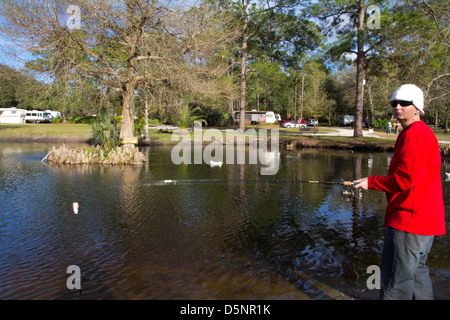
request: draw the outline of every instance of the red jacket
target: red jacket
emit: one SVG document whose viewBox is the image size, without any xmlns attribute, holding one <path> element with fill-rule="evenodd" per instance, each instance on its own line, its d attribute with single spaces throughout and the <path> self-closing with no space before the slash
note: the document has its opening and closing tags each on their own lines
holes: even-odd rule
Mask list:
<svg viewBox="0 0 450 320">
<path fill-rule="evenodd" d="M 368 179 L 368 188 L 386 192 L 388 205 L 385 216 L 385 225 L 406 232 L 422 235 L 440 235 L 445 234 L 445 212 L 443 198 L 441 175 L 441 157 L 438 143 L 434 134 L 423 121 L 415 121 L 400 133 L 396 141 L 394 154 L 390 164 L 387 176 L 373 176 Z"/>
</svg>

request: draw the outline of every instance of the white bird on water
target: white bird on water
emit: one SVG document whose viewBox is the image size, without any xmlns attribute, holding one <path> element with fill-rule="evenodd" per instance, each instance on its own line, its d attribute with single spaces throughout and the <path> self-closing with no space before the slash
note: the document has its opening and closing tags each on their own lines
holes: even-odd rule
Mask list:
<svg viewBox="0 0 450 320">
<path fill-rule="evenodd" d="M 212 161 L 211 159 L 210 164 L 210 166 L 213 167 L 222 167 L 223 163 L 221 161 L 215 162 L 217 161 Z"/>
<path fill-rule="evenodd" d="M 73 210 L 75 214 L 78 214 L 79 205 L 78 202 L 74 202 L 73 205 Z"/>
</svg>

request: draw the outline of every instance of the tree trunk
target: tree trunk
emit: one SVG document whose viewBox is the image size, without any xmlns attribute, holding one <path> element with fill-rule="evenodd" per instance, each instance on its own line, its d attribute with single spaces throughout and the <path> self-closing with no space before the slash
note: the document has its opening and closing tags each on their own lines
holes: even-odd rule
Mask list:
<svg viewBox="0 0 450 320">
<path fill-rule="evenodd" d="M 247 2 L 243 8 L 244 20 L 242 36 L 241 57 L 241 65 L 240 88 L 240 113 L 239 128 L 245 132 L 245 120 L 246 98 L 246 77 L 247 73 L 246 66 L 247 55 L 248 45 L 248 26 L 249 18 L 247 13 L 247 9 L 249 2 Z"/>
<path fill-rule="evenodd" d="M 364 72 L 365 62 L 364 41 L 363 34 L 364 28 L 365 8 L 361 0 L 359 0 L 357 35 L 357 66 L 356 89 L 355 109 L 354 130 L 354 137 L 363 137 L 362 130 L 363 107 L 364 85 Z"/>
<path fill-rule="evenodd" d="M 127 138 L 132 138 L 134 135 L 134 84 L 130 83 L 127 83 L 122 93 L 123 102 L 122 115 L 122 121 L 120 133 L 120 139 Z"/>
<path fill-rule="evenodd" d="M 236 122 L 234 111 L 234 108 L 233 93 L 231 93 L 229 98 L 228 99 L 228 106 L 231 117 L 230 118 L 231 125 L 233 126 L 237 123 Z M 230 69 L 232 69 L 234 64 L 234 58 L 232 58 L 231 62 L 231 66 L 230 64 L 229 67 L 227 71 L 227 76 L 230 77 L 231 77 L 230 73 Z"/>
<path fill-rule="evenodd" d="M 236 121 L 234 111 L 234 103 L 232 98 L 230 96 L 229 101 L 229 109 L 231 116 L 231 125 L 235 125 L 236 123 Z"/>
<path fill-rule="evenodd" d="M 445 113 L 445 133 L 448 133 L 448 108 L 447 106 Z"/>
<path fill-rule="evenodd" d="M 298 95 L 298 86 L 296 82 L 294 89 L 294 109 L 296 112 L 297 114 L 297 109 L 298 101 L 297 103 Z M 299 120 L 301 120 L 300 118 Z"/>
<path fill-rule="evenodd" d="M 302 70 L 302 78 L 301 93 L 300 106 L 300 110 L 299 119 L 302 120 L 303 120 L 303 112 L 304 94 L 304 85 L 305 75 Z"/>
<path fill-rule="evenodd" d="M 136 86 L 137 82 L 133 79 L 136 67 L 137 60 L 136 59 L 137 56 L 136 51 L 138 40 L 141 35 L 142 30 L 135 30 L 136 18 L 136 6 L 138 2 L 137 0 L 131 0 L 127 2 L 127 22 L 128 26 L 127 35 L 127 41 L 129 46 L 127 68 L 127 79 L 129 80 L 124 83 L 122 94 L 123 101 L 122 116 L 122 123 L 120 133 L 120 139 L 129 138 L 134 138 L 134 99 Z"/>
<path fill-rule="evenodd" d="M 368 123 L 372 123 L 373 119 L 374 109 L 373 100 L 374 100 L 372 92 L 372 85 L 375 83 L 373 82 L 372 84 L 368 86 L 368 92 L 370 108 L 370 115 L 367 115 L 366 121 L 367 119 Z"/>
<path fill-rule="evenodd" d="M 146 94 L 145 96 L 145 141 L 149 142 L 148 141 L 150 140 L 149 135 L 149 131 L 148 114 L 148 99 Z"/>
<path fill-rule="evenodd" d="M 294 103 L 295 119 L 297 119 L 297 115 L 298 97 L 298 83 L 297 85 L 298 77 L 298 73 L 296 69 L 295 75 L 295 79 L 294 96 Z M 301 120 L 300 118 L 299 120 Z"/>
<path fill-rule="evenodd" d="M 260 111 L 260 100 L 259 102 L 260 98 L 260 95 L 259 90 L 256 95 L 257 110 Z"/>
</svg>

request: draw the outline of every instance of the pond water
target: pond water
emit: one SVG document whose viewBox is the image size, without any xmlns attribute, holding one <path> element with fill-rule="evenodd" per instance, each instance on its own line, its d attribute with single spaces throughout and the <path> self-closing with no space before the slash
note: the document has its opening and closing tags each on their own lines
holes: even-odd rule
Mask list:
<svg viewBox="0 0 450 320">
<path fill-rule="evenodd" d="M 377 298 L 376 290 L 367 289 L 368 267 L 379 264 L 383 241 L 383 215 L 386 207 L 384 193 L 367 190 L 349 198 L 341 194 L 346 188 L 337 184 L 300 183 L 291 180 L 337 181 L 341 178 L 349 180 L 362 176 L 386 173 L 391 154 L 375 153 L 330 152 L 313 150 L 281 151 L 278 172 L 272 176 L 260 176 L 261 164 L 225 164 L 221 167 L 211 167 L 207 164 L 177 165 L 171 161 L 171 147 L 142 147 L 149 160 L 143 167 L 119 166 L 81 166 L 57 165 L 41 162 L 52 146 L 45 144 L 14 144 L 0 143 L 0 299 L 297 299 L 330 299 L 333 289 L 356 298 Z M 434 281 L 449 273 L 449 236 L 436 237 L 429 261 Z M 81 275 L 81 290 L 69 289 L 67 267 L 77 265 Z M 450 204 L 450 187 L 445 181 L 446 164 L 442 163 L 445 208 Z M 177 184 L 153 184 L 154 180 L 186 180 Z M 79 203 L 79 213 L 75 214 L 72 207 L 73 202 Z"/>
</svg>

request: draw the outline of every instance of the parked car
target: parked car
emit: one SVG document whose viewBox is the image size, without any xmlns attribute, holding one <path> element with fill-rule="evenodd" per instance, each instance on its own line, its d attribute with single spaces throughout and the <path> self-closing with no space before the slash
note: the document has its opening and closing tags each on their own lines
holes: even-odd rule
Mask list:
<svg viewBox="0 0 450 320">
<path fill-rule="evenodd" d="M 367 120 L 363 120 L 362 122 L 362 126 L 365 128 L 373 128 L 372 124 L 370 122 L 369 124 Z"/>
<path fill-rule="evenodd" d="M 291 122 L 293 121 L 298 123 L 298 120 L 295 120 L 295 118 L 290 117 L 292 118 L 287 118 L 282 120 L 278 120 L 278 122 L 280 126 L 284 123 L 287 122 Z M 300 124 L 304 124 L 307 125 L 307 121 L 306 120 L 302 120 L 301 119 Z"/>
<path fill-rule="evenodd" d="M 308 121 L 308 125 L 311 126 L 318 126 L 319 124 L 319 123 L 318 119 L 311 119 Z"/>
<path fill-rule="evenodd" d="M 281 126 L 287 128 L 298 128 L 299 126 L 298 122 L 296 121 L 285 121 L 281 123 Z"/>
<path fill-rule="evenodd" d="M 354 116 L 350 115 L 343 115 L 338 117 L 338 126 L 353 126 L 354 120 Z"/>
<path fill-rule="evenodd" d="M 305 128 L 308 126 L 304 123 L 300 123 L 299 125 L 298 121 L 291 121 L 287 122 L 283 122 L 281 125 L 282 127 L 289 128 L 297 128 L 302 127 L 300 128 Z"/>
<path fill-rule="evenodd" d="M 295 121 L 297 121 L 293 118 L 285 118 L 287 119 L 278 120 L 279 125 L 281 126 L 285 123 Z"/>
</svg>

